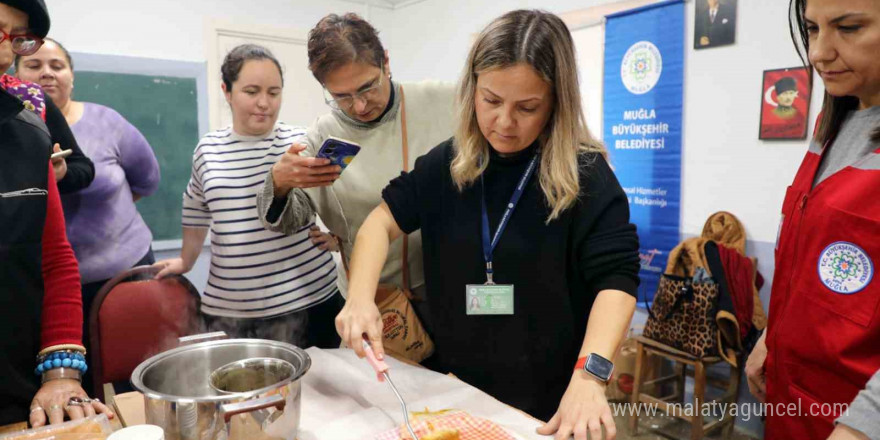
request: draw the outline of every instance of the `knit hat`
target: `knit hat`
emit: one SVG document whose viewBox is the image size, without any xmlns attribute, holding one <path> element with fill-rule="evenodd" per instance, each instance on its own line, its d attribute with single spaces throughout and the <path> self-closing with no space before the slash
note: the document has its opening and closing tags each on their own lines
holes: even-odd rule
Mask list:
<svg viewBox="0 0 880 440">
<path fill-rule="evenodd" d="M 48 11 L 46 6 L 44 0 L 0 0 L 0 3 L 2 3 L 27 13 L 29 17 L 29 31 L 40 38 L 45 38 L 49 31 L 50 25 L 50 21 Z"/>
<path fill-rule="evenodd" d="M 775 83 L 775 88 L 777 96 L 778 95 L 788 91 L 797 91 L 797 84 L 794 78 L 790 77 L 783 77 Z"/>
</svg>

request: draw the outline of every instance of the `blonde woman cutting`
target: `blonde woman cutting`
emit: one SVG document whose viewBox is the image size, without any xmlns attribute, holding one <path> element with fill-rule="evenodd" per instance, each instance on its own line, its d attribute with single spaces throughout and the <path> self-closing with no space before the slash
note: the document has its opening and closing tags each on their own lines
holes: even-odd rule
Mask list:
<svg viewBox="0 0 880 440">
<path fill-rule="evenodd" d="M 604 391 L 611 360 L 634 312 L 638 275 L 638 238 L 629 218 L 627 199 L 605 159 L 604 148 L 591 137 L 583 120 L 572 39 L 562 20 L 550 13 L 520 10 L 497 18 L 482 32 L 470 52 L 458 91 L 459 112 L 456 135 L 416 161 L 415 170 L 392 181 L 383 192 L 383 203 L 371 213 L 359 231 L 354 249 L 348 301 L 336 320 L 336 327 L 345 342 L 363 356 L 359 339 L 366 335 L 381 354 L 382 323 L 373 296 L 390 243 L 405 233 L 422 230 L 425 274 L 436 348 L 431 367 L 452 373 L 507 403 L 548 421 L 538 432 L 561 439 L 574 434 L 577 439 L 600 438 L 603 424 L 608 438 L 615 438 L 614 424 Z"/>
</svg>

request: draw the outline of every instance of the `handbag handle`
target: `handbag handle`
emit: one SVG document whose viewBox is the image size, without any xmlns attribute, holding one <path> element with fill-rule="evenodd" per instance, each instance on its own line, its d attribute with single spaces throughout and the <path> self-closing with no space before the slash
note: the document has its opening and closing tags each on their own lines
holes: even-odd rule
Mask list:
<svg viewBox="0 0 880 440">
<path fill-rule="evenodd" d="M 402 170 L 407 173 L 408 169 L 408 142 L 405 103 L 403 86 L 401 85 L 399 90 L 400 95 L 401 128 L 402 146 Z M 402 288 L 409 299 L 411 296 L 411 292 L 408 258 L 408 235 L 403 233 L 402 254 Z M 346 277 L 350 277 L 349 267 L 341 240 L 338 236 L 335 238 L 341 254 L 341 258 L 346 275 Z"/>
<path fill-rule="evenodd" d="M 685 285 L 683 286 L 675 297 L 675 301 L 663 317 L 658 319 L 652 310 L 652 307 L 647 307 L 647 294 L 645 297 L 645 303 L 649 313 L 650 318 L 660 321 L 665 321 L 677 310 L 681 303 L 682 299 L 686 299 L 688 301 L 693 301 L 693 287 L 690 280 L 685 280 Z M 655 300 L 654 304 L 656 304 Z"/>
<path fill-rule="evenodd" d="M 399 89 L 400 95 L 401 129 L 403 166 L 402 168 L 404 172 L 408 172 L 408 141 L 406 117 L 405 98 L 402 84 Z M 408 259 L 408 235 L 403 233 L 402 264 L 402 275 L 403 287 L 407 293 L 411 290 L 410 279 Z"/>
</svg>

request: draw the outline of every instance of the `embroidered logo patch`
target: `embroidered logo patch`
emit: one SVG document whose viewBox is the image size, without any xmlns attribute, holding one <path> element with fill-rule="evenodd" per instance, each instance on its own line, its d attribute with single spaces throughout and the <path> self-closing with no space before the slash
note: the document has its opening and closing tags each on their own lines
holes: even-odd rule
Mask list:
<svg viewBox="0 0 880 440">
<path fill-rule="evenodd" d="M 874 265 L 868 254 L 860 247 L 850 242 L 838 241 L 827 246 L 820 256 L 818 264 L 818 274 L 823 284 L 835 293 L 850 295 L 858 292 L 865 288 L 871 281 L 874 274 Z"/>
</svg>

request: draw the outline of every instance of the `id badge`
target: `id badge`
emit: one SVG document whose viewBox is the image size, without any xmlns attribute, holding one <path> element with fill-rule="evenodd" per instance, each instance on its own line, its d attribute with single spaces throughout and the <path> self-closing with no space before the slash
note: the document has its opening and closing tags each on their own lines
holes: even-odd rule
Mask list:
<svg viewBox="0 0 880 440">
<path fill-rule="evenodd" d="M 514 286 L 511 284 L 496 284 L 492 285 L 478 284 L 470 284 L 466 286 L 466 315 L 514 315 Z"/>
</svg>

